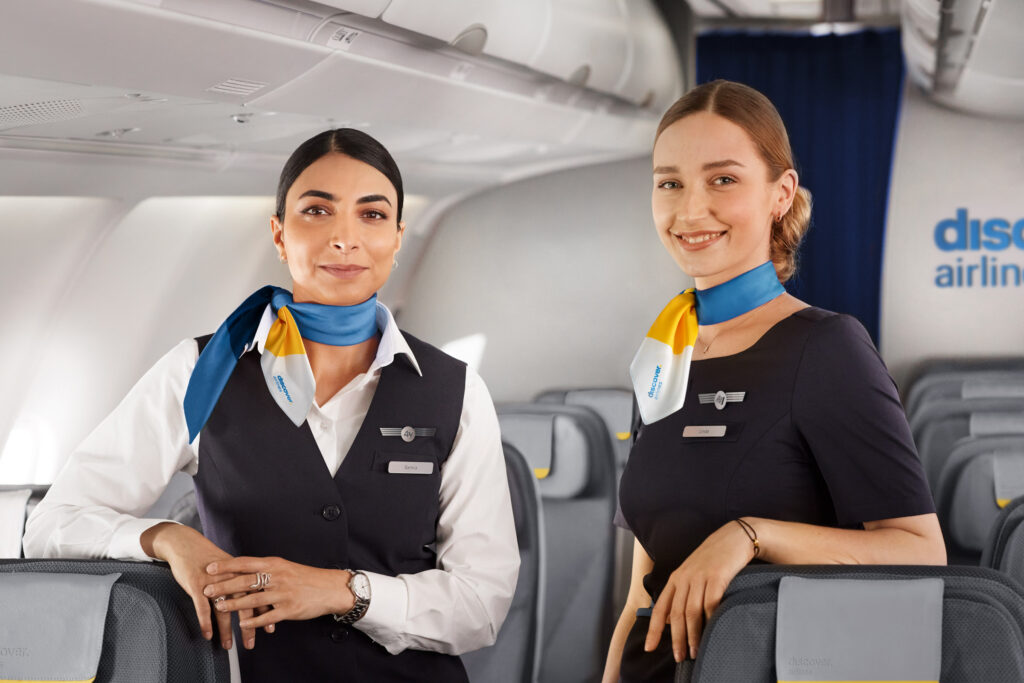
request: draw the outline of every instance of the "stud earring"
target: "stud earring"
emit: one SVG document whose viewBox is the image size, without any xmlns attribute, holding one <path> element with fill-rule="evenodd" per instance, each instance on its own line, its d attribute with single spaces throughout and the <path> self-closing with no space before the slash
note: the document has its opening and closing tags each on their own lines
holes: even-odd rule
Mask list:
<svg viewBox="0 0 1024 683">
<path fill-rule="evenodd" d="M 397 259 L 394 259 L 393 262 L 393 270 L 396 269 L 397 269 L 398 265 Z"/>
</svg>

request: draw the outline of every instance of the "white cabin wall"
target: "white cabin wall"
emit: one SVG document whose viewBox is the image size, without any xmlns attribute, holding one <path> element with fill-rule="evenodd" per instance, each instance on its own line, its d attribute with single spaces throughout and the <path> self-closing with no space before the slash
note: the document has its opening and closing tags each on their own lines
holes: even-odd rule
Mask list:
<svg viewBox="0 0 1024 683">
<path fill-rule="evenodd" d="M 1002 282 L 1002 267 L 1024 270 L 1024 201 L 1020 190 L 1024 187 L 1024 122 L 983 117 L 947 109 L 926 98 L 914 85 L 908 84 L 904 92 L 891 182 L 882 283 L 881 350 L 895 378 L 904 387 L 916 364 L 932 357 L 1024 356 L 1024 283 Z M 935 235 L 939 222 L 955 218 L 959 209 L 966 209 L 969 221 L 1005 220 L 1017 238 L 997 250 L 988 234 L 966 249 L 945 251 L 936 246 Z M 938 276 L 956 266 L 975 266 L 970 287 L 964 270 L 961 282 L 948 287 Z M 997 267 L 998 282 L 981 276 L 978 264 Z"/>
<path fill-rule="evenodd" d="M 400 323 L 404 329 L 437 346 L 480 334 L 486 344 L 478 368 L 496 400 L 526 400 L 545 388 L 580 386 L 629 386 L 628 366 L 636 349 L 658 312 L 674 295 L 691 283 L 665 252 L 653 228 L 650 207 L 651 167 L 648 155 L 638 159 L 586 167 L 533 178 L 480 193 L 453 207 L 441 218 L 407 291 L 402 292 Z"/>
</svg>

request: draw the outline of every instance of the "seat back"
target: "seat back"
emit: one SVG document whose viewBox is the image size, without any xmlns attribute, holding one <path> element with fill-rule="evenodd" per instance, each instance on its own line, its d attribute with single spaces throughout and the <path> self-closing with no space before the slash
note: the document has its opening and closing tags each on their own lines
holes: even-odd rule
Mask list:
<svg viewBox="0 0 1024 683">
<path fill-rule="evenodd" d="M 537 395 L 535 401 L 542 403 L 550 403 L 568 405 L 580 405 L 594 410 L 603 420 L 614 449 L 616 464 L 616 483 L 620 480 L 631 449 L 635 399 L 631 390 L 616 388 L 594 388 L 588 389 L 550 390 Z M 628 529 L 615 527 L 615 552 L 612 598 L 612 609 L 615 614 L 621 612 L 627 598 L 630 583 L 634 536 Z"/>
<path fill-rule="evenodd" d="M 1024 519 L 1024 496 L 1020 496 L 1003 508 L 991 528 L 981 560 L 981 566 L 991 568 L 1006 574 L 1024 586 L 1024 527 L 1021 523 Z"/>
<path fill-rule="evenodd" d="M 176 683 L 183 680 L 192 683 L 227 683 L 230 678 L 227 653 L 202 637 L 191 598 L 179 587 L 166 565 L 143 562 L 127 562 L 108 560 L 23 560 L 0 560 L 0 582 L 7 573 L 19 572 L 91 574 L 122 574 L 111 590 L 96 683 Z"/>
<path fill-rule="evenodd" d="M 612 521 L 615 509 L 615 468 L 612 447 L 602 420 L 594 411 L 580 406 L 535 404 L 509 404 L 497 406 L 503 439 L 523 453 L 537 477 L 543 508 L 543 532 L 545 539 L 544 596 L 540 682 L 575 683 L 599 679 L 613 622 L 611 602 L 607 599 L 612 589 L 614 536 Z"/>
<path fill-rule="evenodd" d="M 544 590 L 542 572 L 544 553 L 541 500 L 539 490 L 531 468 L 522 454 L 509 444 L 503 444 L 507 474 L 520 556 L 520 566 L 516 590 L 507 616 L 494 645 L 462 655 L 470 680 L 476 683 L 535 683 L 540 665 L 541 608 Z"/>
<path fill-rule="evenodd" d="M 948 461 L 955 448 L 969 441 L 1002 436 L 1024 435 L 1024 413 L 1016 412 L 984 412 L 970 413 L 965 412 L 952 414 L 929 423 L 922 430 L 918 446 L 919 456 L 931 489 L 936 493 L 941 486 L 941 480 Z"/>
<path fill-rule="evenodd" d="M 1024 681 L 1024 588 L 1002 574 L 987 568 L 949 566 L 822 566 L 782 567 L 763 565 L 745 569 L 734 579 L 703 633 L 696 661 L 687 660 L 677 667 L 676 681 L 682 683 L 776 683 L 775 657 L 777 605 L 779 582 L 785 575 L 824 579 L 855 579 L 867 581 L 939 578 L 944 581 L 944 593 L 941 642 L 941 680 L 945 683 L 975 683 L 979 681 Z"/>
</svg>

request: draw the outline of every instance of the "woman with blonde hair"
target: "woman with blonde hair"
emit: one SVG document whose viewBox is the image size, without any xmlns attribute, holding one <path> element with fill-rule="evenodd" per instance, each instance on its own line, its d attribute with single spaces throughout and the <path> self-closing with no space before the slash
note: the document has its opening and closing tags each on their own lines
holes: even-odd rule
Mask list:
<svg viewBox="0 0 1024 683">
<path fill-rule="evenodd" d="M 636 534 L 630 593 L 609 647 L 604 681 L 672 681 L 676 662 L 696 656 L 702 630 L 732 578 L 751 561 L 785 564 L 945 564 L 945 550 L 933 503 L 894 384 L 864 328 L 852 317 L 814 308 L 788 294 L 782 285 L 796 270 L 796 252 L 810 221 L 810 196 L 799 184 L 785 126 L 771 102 L 762 94 L 737 82 L 717 81 L 696 87 L 671 106 L 660 123 L 654 145 L 652 206 L 655 228 L 664 247 L 696 286 L 674 298 L 653 323 L 630 368 L 642 422 L 620 485 L 620 522 Z"/>
</svg>

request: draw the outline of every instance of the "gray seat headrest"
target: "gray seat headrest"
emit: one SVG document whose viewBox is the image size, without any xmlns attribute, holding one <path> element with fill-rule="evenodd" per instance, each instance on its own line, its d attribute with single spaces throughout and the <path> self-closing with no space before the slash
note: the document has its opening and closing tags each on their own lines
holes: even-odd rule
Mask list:
<svg viewBox="0 0 1024 683">
<path fill-rule="evenodd" d="M 552 499 L 569 499 L 587 496 L 594 482 L 602 475 L 595 463 L 610 462 L 609 451 L 611 444 L 601 419 L 590 409 L 574 406 L 550 404 L 508 404 L 497 408 L 503 438 L 523 454 L 536 476 L 542 497 Z"/>
</svg>

